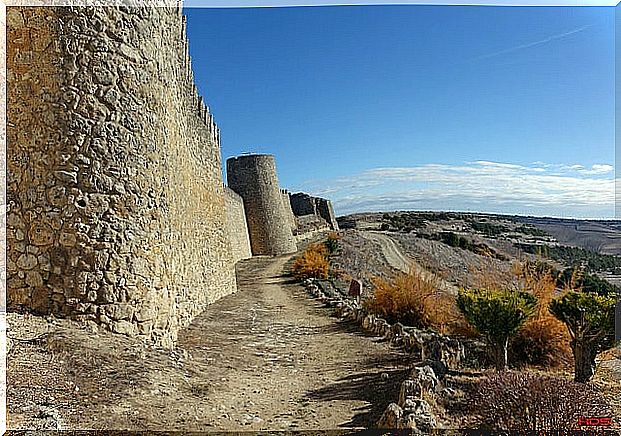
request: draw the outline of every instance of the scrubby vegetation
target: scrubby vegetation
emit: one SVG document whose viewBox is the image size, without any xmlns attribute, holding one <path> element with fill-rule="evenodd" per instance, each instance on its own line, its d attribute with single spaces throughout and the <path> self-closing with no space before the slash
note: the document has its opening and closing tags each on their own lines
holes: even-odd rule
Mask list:
<svg viewBox="0 0 621 436">
<path fill-rule="evenodd" d="M 606 297 L 591 293 L 570 291 L 563 296 L 552 300 L 550 304 L 550 312 L 567 326 L 571 337 L 571 347 L 573 352 L 575 364 L 575 382 L 585 382 L 590 380 L 594 373 L 595 367 L 595 359 L 598 353 L 613 346 L 614 342 L 614 314 L 616 298 Z"/>
<path fill-rule="evenodd" d="M 476 373 L 467 368 L 453 379 L 475 387 L 474 391 L 462 390 L 467 394 L 456 401 L 456 411 L 466 403 L 478 416 L 478 426 L 490 429 L 520 430 L 577 428 L 578 416 L 612 416 L 609 407 L 592 385 L 586 383 L 593 375 L 595 356 L 612 346 L 614 305 L 619 293 L 616 287 L 594 274 L 603 270 L 614 272 L 621 267 L 621 258 L 568 247 L 551 247 L 527 252 L 538 256 L 526 255 L 508 263 L 502 254 L 513 255 L 514 249 L 497 253 L 487 243 L 503 251 L 510 242 L 486 241 L 466 233 L 470 229 L 490 238 L 520 234 L 538 237 L 551 237 L 534 226 L 505 220 L 475 221 L 469 216 L 459 218 L 461 222 L 436 225 L 416 213 L 398 218 L 386 213 L 382 222 L 382 229 L 409 231 L 420 225 L 415 235 L 391 235 L 416 257 L 418 263 L 445 275 L 442 279 L 421 269 L 373 280 L 373 295 L 364 302 L 365 308 L 392 323 L 396 322 L 457 337 L 466 346 L 467 364 L 478 368 Z M 598 386 L 610 369 L 608 361 L 597 375 L 598 390 L 608 395 L 608 390 Z M 451 247 L 470 251 L 485 257 L 479 258 L 420 238 L 439 241 Z M 480 375 L 479 368 L 491 365 L 497 369 L 489 377 Z M 549 376 L 551 371 L 568 375 L 573 368 L 575 379 Z M 466 287 L 455 296 L 449 289 L 454 285 Z M 448 269 L 436 268 L 439 262 L 446 264 Z M 599 357 L 606 361 L 611 353 L 605 353 Z M 437 262 L 425 263 L 429 255 Z M 508 366 L 522 371 L 507 372 Z M 482 339 L 489 345 L 482 348 Z"/>
<path fill-rule="evenodd" d="M 528 244 L 518 244 L 515 246 L 526 253 L 534 254 L 560 262 L 571 267 L 584 266 L 588 272 L 602 272 L 607 271 L 621 274 L 621 257 L 617 256 L 600 254 L 592 251 L 581 248 L 565 246 L 555 246 Z"/>
<path fill-rule="evenodd" d="M 591 386 L 575 383 L 562 378 L 522 372 L 499 372 L 490 375 L 477 386 L 471 402 L 473 410 L 478 419 L 477 426 L 484 429 L 493 430 L 529 431 L 536 430 L 579 430 L 579 417 L 608 417 L 612 415 L 611 409 L 603 397 Z"/>
<path fill-rule="evenodd" d="M 579 289 L 584 292 L 591 292 L 606 296 L 615 294 L 620 292 L 619 287 L 614 285 L 607 281 L 587 272 L 585 268 L 577 267 L 570 267 L 556 274 L 557 280 L 557 286 L 563 288 L 568 283 L 572 284 L 571 288 L 575 289 Z"/>
<path fill-rule="evenodd" d="M 329 254 L 331 255 L 335 254 L 338 250 L 339 246 L 339 242 L 340 236 L 335 232 L 330 232 L 324 244 Z"/>
<path fill-rule="evenodd" d="M 329 274 L 330 266 L 328 258 L 328 250 L 326 249 L 324 244 L 313 244 L 306 249 L 301 256 L 296 259 L 293 264 L 292 269 L 294 277 L 301 279 L 313 278 L 322 279 L 327 279 Z"/>
<path fill-rule="evenodd" d="M 456 310 L 454 299 L 439 290 L 439 278 L 432 275 L 427 276 L 413 269 L 408 274 L 400 273 L 392 281 L 376 277 L 372 281 L 374 289 L 373 296 L 365 301 L 364 305 L 367 310 L 380 316 L 392 323 L 399 322 L 403 324 L 420 328 L 432 328 L 442 333 L 446 333 L 463 329 L 463 323 Z"/>
<path fill-rule="evenodd" d="M 514 266 L 513 271 L 520 289 L 530 293 L 537 297 L 537 305 L 535 314 L 526 321 L 513 340 L 511 344 L 510 354 L 516 363 L 535 365 L 542 367 L 557 367 L 562 365 L 567 366 L 572 358 L 569 343 L 571 339 L 565 325 L 549 312 L 549 304 L 557 293 L 556 279 L 553 274 L 553 269 L 547 264 L 540 262 L 517 262 Z"/>
<path fill-rule="evenodd" d="M 487 341 L 495 365 L 498 370 L 508 369 L 508 347 L 509 339 L 514 336 L 527 319 L 534 314 L 537 303 L 537 298 L 529 292 L 488 289 L 461 289 L 457 298 L 457 307 L 467 320 Z"/>
<path fill-rule="evenodd" d="M 339 241 L 340 237 L 337 232 L 332 232 L 328 235 L 326 240 L 320 243 L 311 244 L 294 262 L 292 266 L 292 272 L 294 277 L 301 280 L 309 278 L 323 279 L 324 280 L 329 278 L 331 271 L 331 266 L 330 257 L 336 254 L 339 248 Z"/>
<path fill-rule="evenodd" d="M 470 220 L 469 223 L 472 229 L 485 235 L 489 237 L 496 237 L 511 231 L 508 227 L 502 225 L 498 225 L 485 222 L 481 222 Z"/>
<path fill-rule="evenodd" d="M 381 230 L 392 230 L 407 233 L 423 228 L 428 222 L 447 221 L 455 218 L 455 215 L 444 212 L 401 212 L 390 214 L 385 212 L 382 216 L 382 223 L 380 227 Z"/>
<path fill-rule="evenodd" d="M 526 235 L 529 235 L 537 237 L 548 237 L 552 236 L 548 233 L 538 228 L 531 225 L 521 225 L 514 228 L 512 232 L 519 233 Z"/>
<path fill-rule="evenodd" d="M 501 260 L 506 260 L 505 256 L 497 252 L 487 244 L 474 242 L 470 239 L 452 232 L 442 232 L 428 238 L 438 240 L 452 247 L 460 248 L 487 257 L 492 257 Z"/>
</svg>

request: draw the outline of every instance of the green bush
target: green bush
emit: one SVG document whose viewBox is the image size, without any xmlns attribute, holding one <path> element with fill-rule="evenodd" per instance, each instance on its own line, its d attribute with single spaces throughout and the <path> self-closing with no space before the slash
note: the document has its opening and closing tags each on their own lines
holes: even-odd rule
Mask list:
<svg viewBox="0 0 621 436">
<path fill-rule="evenodd" d="M 518 291 L 508 291 L 477 289 L 461 289 L 458 294 L 457 307 L 471 325 L 484 336 L 490 349 L 491 356 L 498 370 L 503 370 L 507 368 L 507 354 L 509 338 L 515 335 L 527 319 L 534 314 L 537 306 L 537 298 L 528 292 Z"/>
<path fill-rule="evenodd" d="M 587 382 L 593 376 L 595 368 L 595 358 L 599 352 L 611 348 L 614 344 L 615 325 L 614 314 L 617 298 L 601 296 L 593 293 L 571 291 L 561 297 L 552 300 L 550 304 L 550 312 L 561 321 L 565 323 L 570 333 L 571 339 L 570 345 L 574 354 L 575 368 L 575 382 Z"/>
<path fill-rule="evenodd" d="M 335 232 L 331 232 L 328 236 L 324 244 L 329 254 L 331 255 L 336 253 L 339 247 L 339 242 L 340 236 Z"/>
</svg>

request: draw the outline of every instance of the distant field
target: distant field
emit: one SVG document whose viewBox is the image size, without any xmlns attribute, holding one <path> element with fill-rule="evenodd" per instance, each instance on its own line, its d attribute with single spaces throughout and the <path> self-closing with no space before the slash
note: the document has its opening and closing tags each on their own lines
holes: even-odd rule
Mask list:
<svg viewBox="0 0 621 436">
<path fill-rule="evenodd" d="M 595 251 L 601 254 L 621 255 L 621 222 L 617 221 L 610 221 L 572 220 L 549 218 L 515 217 L 516 219 L 528 224 L 531 224 L 547 232 L 557 239 L 560 244 L 580 247 Z"/>
</svg>

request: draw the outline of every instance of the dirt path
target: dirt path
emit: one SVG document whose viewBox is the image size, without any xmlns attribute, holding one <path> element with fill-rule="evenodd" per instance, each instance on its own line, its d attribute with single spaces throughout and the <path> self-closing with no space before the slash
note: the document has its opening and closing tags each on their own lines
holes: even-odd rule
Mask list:
<svg viewBox="0 0 621 436">
<path fill-rule="evenodd" d="M 215 302 L 187 328 L 180 333 L 178 347 L 172 354 L 154 350 L 146 352 L 130 339 L 107 333 L 92 334 L 79 329 L 59 328 L 45 349 L 20 348 L 9 362 L 9 428 L 37 427 L 86 428 L 204 430 L 243 430 L 326 429 L 372 427 L 390 401 L 395 401 L 399 385 L 407 374 L 407 359 L 398 351 L 376 338 L 364 335 L 353 325 L 329 317 L 330 310 L 310 299 L 299 284 L 291 283 L 282 273 L 289 257 L 276 258 L 255 258 L 238 265 L 239 292 Z M 44 392 L 32 393 L 32 386 L 49 386 L 50 382 L 58 386 L 51 398 Z M 50 373 L 40 370 L 40 364 L 54 361 L 55 369 Z M 45 417 L 47 421 L 36 421 L 35 413 Z"/>
<path fill-rule="evenodd" d="M 389 237 L 381 233 L 370 231 L 361 232 L 364 237 L 378 244 L 381 248 L 382 253 L 390 266 L 400 271 L 407 273 L 411 267 L 417 267 L 414 261 L 403 254 L 395 242 Z"/>
<path fill-rule="evenodd" d="M 403 254 L 402 250 L 397 242 L 387 235 L 376 231 L 365 231 L 360 234 L 366 238 L 376 243 L 380 246 L 383 255 L 390 266 L 395 269 L 407 273 L 412 268 L 425 277 L 431 278 L 431 273 L 421 266 L 414 260 Z M 439 279 L 441 289 L 452 294 L 457 294 L 457 287 L 443 280 Z"/>
</svg>

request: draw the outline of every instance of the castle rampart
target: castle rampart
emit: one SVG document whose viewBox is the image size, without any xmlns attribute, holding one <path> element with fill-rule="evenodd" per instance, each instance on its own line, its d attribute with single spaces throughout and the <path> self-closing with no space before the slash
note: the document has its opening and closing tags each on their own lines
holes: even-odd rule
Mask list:
<svg viewBox="0 0 621 436">
<path fill-rule="evenodd" d="M 242 197 L 244 203 L 253 255 L 278 255 L 295 252 L 297 248 L 290 226 L 286 225 L 288 222 L 287 213 L 283 204 L 277 176 L 274 156 L 263 154 L 255 154 L 229 158 L 227 162 L 227 181 L 230 188 Z"/>
<path fill-rule="evenodd" d="M 305 193 L 296 193 L 291 195 L 290 194 L 290 199 L 292 210 L 295 216 L 314 215 L 318 215 L 315 198 Z"/>
<path fill-rule="evenodd" d="M 286 217 L 287 215 L 287 220 L 290 226 L 292 231 L 295 231 L 297 227 L 296 219 L 291 206 L 290 193 L 285 189 L 281 189 L 282 202 L 285 209 Z"/>
<path fill-rule="evenodd" d="M 234 263 L 244 259 L 250 258 L 252 255 L 248 230 L 243 199 L 237 194 L 229 188 L 225 187 L 226 216 L 227 220 L 227 232 L 229 239 Z"/>
<path fill-rule="evenodd" d="M 197 94 L 189 58 L 184 19 L 177 8 L 55 7 L 7 7 L 8 108 L 7 113 L 7 273 L 9 309 L 23 309 L 74 317 L 102 324 L 116 332 L 144 337 L 148 341 L 170 346 L 179 327 L 184 326 L 209 303 L 235 290 L 234 263 L 226 227 L 225 197 L 222 184 L 219 131 L 208 109 Z"/>
<path fill-rule="evenodd" d="M 172 346 L 180 328 L 189 324 L 208 304 L 236 290 L 235 263 L 254 254 L 278 255 L 295 252 L 297 239 L 328 228 L 331 206 L 312 199 L 314 214 L 298 221 L 288 191 L 280 190 L 273 155 L 246 155 L 226 161 L 230 190 L 224 186 L 221 173 L 220 132 L 193 79 L 185 21 L 180 8 L 78 7 L 7 7 L 7 309 L 71 317 L 164 346 Z"/>
<path fill-rule="evenodd" d="M 308 215 L 315 215 L 320 217 L 326 221 L 332 230 L 338 230 L 338 226 L 332 206 L 331 201 L 320 197 L 314 197 L 305 193 L 296 193 L 290 195 L 291 205 L 294 214 L 298 217 Z"/>
<path fill-rule="evenodd" d="M 339 229 L 338 225 L 331 202 L 332 201 L 322 198 L 315 198 L 317 210 L 318 215 L 327 221 L 330 226 L 332 230 L 338 230 Z"/>
</svg>

